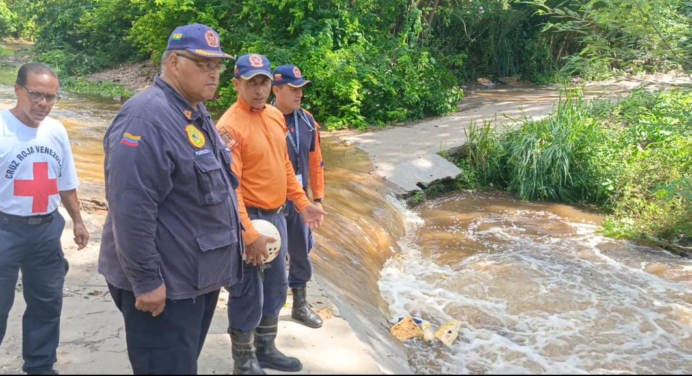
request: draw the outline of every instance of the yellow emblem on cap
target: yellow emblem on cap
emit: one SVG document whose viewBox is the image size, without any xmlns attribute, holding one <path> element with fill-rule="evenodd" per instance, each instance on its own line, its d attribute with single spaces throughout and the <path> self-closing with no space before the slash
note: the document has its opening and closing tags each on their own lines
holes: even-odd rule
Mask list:
<svg viewBox="0 0 692 376">
<path fill-rule="evenodd" d="M 185 129 L 188 139 L 193 146 L 199 149 L 203 148 L 206 144 L 206 139 L 203 133 L 195 126 L 190 124 Z"/>
</svg>

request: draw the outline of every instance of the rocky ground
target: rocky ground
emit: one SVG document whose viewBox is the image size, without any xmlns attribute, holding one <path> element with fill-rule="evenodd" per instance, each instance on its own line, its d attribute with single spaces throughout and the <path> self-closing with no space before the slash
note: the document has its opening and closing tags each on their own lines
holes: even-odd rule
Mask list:
<svg viewBox="0 0 692 376">
<path fill-rule="evenodd" d="M 119 67 L 92 74 L 87 77 L 87 80 L 94 83 L 102 83 L 107 82 L 117 84 L 134 91 L 139 91 L 147 87 L 153 83 L 156 76 L 159 71 L 159 65 L 149 61 L 124 65 Z"/>
</svg>

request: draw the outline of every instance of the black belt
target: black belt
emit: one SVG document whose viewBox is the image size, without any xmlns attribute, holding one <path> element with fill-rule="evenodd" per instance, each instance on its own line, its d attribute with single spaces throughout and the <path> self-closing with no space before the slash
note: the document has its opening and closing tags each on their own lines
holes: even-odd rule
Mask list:
<svg viewBox="0 0 692 376">
<path fill-rule="evenodd" d="M 4 219 L 8 219 L 8 220 L 13 222 L 31 225 L 39 225 L 52 222 L 54 217 L 55 211 L 48 214 L 32 216 L 18 216 L 0 212 L 0 218 Z"/>
<path fill-rule="evenodd" d="M 266 209 L 251 207 L 246 207 L 248 214 L 258 215 L 261 214 L 269 215 L 278 214 L 282 213 L 285 210 L 286 206 L 285 204 L 275 209 Z"/>
</svg>

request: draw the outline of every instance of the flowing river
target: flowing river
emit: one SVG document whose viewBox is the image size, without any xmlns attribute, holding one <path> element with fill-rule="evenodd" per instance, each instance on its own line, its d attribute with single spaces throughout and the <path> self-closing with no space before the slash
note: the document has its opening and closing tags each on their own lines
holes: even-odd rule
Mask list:
<svg viewBox="0 0 692 376">
<path fill-rule="evenodd" d="M 330 212 L 326 225 L 315 234 L 318 244 L 313 256 L 320 282 L 330 287 L 337 301 L 351 307 L 355 314 L 370 325 L 360 329 L 382 334 L 399 317 L 411 315 L 439 325 L 453 318 L 463 322 L 458 339 L 451 347 L 414 341 L 405 344 L 411 368 L 418 373 L 692 373 L 692 261 L 661 251 L 601 237 L 597 231 L 603 216 L 565 205 L 523 202 L 503 192 L 487 191 L 450 193 L 412 209 L 406 209 L 386 183 L 372 175 L 368 156 L 328 135 L 324 139 L 327 188 L 325 208 Z M 87 186 L 103 186 L 102 135 L 121 104 L 108 99 L 64 94 L 51 115 L 65 123 L 71 139 L 80 178 Z M 8 108 L 15 102 L 12 84 L 17 71 L 7 68 L 0 69 L 0 108 Z M 482 94 L 492 99 L 491 92 Z"/>
</svg>

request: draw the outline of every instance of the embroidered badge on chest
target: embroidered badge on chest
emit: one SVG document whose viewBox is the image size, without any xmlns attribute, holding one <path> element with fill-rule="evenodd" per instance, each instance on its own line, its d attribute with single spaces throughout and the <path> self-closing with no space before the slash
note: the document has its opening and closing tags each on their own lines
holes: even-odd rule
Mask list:
<svg viewBox="0 0 692 376">
<path fill-rule="evenodd" d="M 188 139 L 193 146 L 199 149 L 203 148 L 206 144 L 206 139 L 204 135 L 198 128 L 193 125 L 188 125 L 185 129 Z"/>
</svg>

